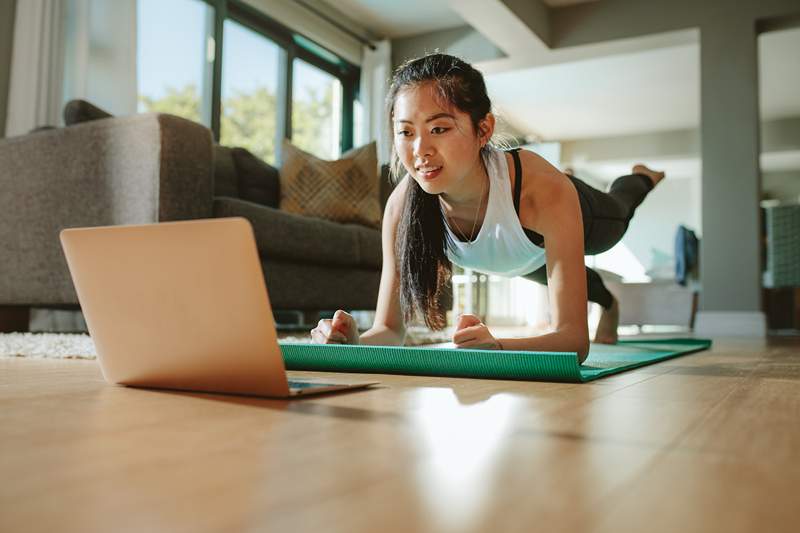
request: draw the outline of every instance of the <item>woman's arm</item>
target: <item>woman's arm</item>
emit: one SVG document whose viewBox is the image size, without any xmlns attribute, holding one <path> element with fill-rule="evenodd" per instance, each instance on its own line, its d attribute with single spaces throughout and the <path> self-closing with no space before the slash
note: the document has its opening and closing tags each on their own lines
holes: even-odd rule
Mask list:
<svg viewBox="0 0 800 533">
<path fill-rule="evenodd" d="M 521 218 L 532 221 L 544 238 L 545 244 L 549 295 L 553 332 L 538 337 L 499 340 L 504 349 L 563 351 L 576 351 L 581 362 L 587 357 L 589 348 L 586 269 L 584 259 L 584 236 L 581 209 L 577 191 L 568 178 L 536 154 L 526 152 L 523 161 L 524 177 L 532 186 L 525 188 L 528 193 L 524 195 L 521 210 Z"/>
<path fill-rule="evenodd" d="M 397 185 L 387 201 L 382 224 L 382 245 L 383 255 L 381 279 L 376 309 L 376 313 L 372 327 L 360 335 L 360 343 L 374 345 L 403 345 L 405 337 L 405 327 L 399 301 L 399 281 L 395 253 L 395 246 L 396 234 L 403 208 L 408 184 L 406 177 Z"/>
</svg>

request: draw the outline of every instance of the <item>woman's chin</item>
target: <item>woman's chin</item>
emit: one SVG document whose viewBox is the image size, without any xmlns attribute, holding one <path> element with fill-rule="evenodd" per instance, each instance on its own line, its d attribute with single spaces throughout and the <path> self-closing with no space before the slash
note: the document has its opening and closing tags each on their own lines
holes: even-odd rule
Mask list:
<svg viewBox="0 0 800 533">
<path fill-rule="evenodd" d="M 443 192 L 445 188 L 444 183 L 441 179 L 427 179 L 417 176 L 416 181 L 425 192 L 431 194 L 439 194 Z"/>
<path fill-rule="evenodd" d="M 436 195 L 440 194 L 444 192 L 443 188 L 438 184 L 426 182 L 423 180 L 418 180 L 418 182 L 423 191 L 427 193 L 432 195 Z"/>
</svg>

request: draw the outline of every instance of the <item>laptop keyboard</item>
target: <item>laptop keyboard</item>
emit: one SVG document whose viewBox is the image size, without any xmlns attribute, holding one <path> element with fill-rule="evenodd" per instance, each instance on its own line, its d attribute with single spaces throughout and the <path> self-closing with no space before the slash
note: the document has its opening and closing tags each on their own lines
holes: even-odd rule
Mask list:
<svg viewBox="0 0 800 533">
<path fill-rule="evenodd" d="M 298 381 L 288 380 L 288 384 L 290 389 L 302 389 L 320 387 L 325 387 L 336 386 L 336 384 L 323 383 L 302 381 Z"/>
</svg>

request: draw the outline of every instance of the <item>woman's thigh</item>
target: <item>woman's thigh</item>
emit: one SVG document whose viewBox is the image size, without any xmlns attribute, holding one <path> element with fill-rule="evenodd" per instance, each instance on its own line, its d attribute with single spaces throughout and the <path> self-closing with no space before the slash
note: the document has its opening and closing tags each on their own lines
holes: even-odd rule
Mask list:
<svg viewBox="0 0 800 533">
<path fill-rule="evenodd" d="M 586 254 L 593 255 L 606 251 L 619 242 L 627 230 L 634 209 L 647 193 L 640 194 L 641 185 L 639 176 L 632 175 L 618 178 L 612 186 L 612 192 L 607 193 L 599 190 L 572 176 L 570 177 L 580 196 L 584 231 L 584 250 Z"/>
</svg>

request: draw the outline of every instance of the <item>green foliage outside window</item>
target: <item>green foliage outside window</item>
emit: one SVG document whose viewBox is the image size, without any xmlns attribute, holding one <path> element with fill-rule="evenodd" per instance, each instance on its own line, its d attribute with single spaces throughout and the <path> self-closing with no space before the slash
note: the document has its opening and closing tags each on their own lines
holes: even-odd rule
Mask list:
<svg viewBox="0 0 800 533">
<path fill-rule="evenodd" d="M 257 156 L 271 164 L 275 164 L 276 96 L 264 87 L 259 87 L 250 93 L 238 92 L 223 101 L 221 123 L 221 144 L 228 146 L 239 146 L 247 149 Z M 293 101 L 293 143 L 302 149 L 322 157 L 327 157 L 325 126 L 331 119 L 333 100 L 332 90 L 329 86 L 321 95 L 309 90 L 306 99 Z M 167 88 L 165 95 L 158 100 L 141 94 L 140 99 L 146 111 L 172 114 L 200 123 L 200 96 L 195 83 L 179 89 Z"/>
<path fill-rule="evenodd" d="M 332 134 L 335 139 L 339 139 L 339 132 L 330 132 L 329 128 L 332 121 L 333 95 L 332 85 L 328 84 L 320 94 L 310 87 L 306 87 L 306 94 L 302 100 L 295 99 L 293 103 L 292 132 L 292 142 L 296 146 L 323 159 L 330 159 L 329 141 Z"/>
<path fill-rule="evenodd" d="M 275 129 L 277 121 L 276 116 L 276 96 L 262 86 L 249 93 L 237 91 L 223 102 L 221 122 L 221 144 L 228 146 L 237 146 L 246 148 L 257 156 L 271 164 L 275 164 Z"/>
</svg>

